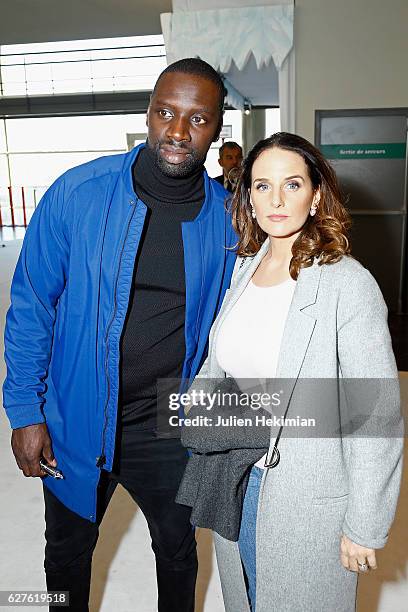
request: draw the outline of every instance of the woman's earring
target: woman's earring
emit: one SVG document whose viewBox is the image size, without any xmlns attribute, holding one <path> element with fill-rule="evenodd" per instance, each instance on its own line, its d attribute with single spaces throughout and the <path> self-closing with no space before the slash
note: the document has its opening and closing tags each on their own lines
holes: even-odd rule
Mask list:
<svg viewBox="0 0 408 612">
<path fill-rule="evenodd" d="M 252 202 L 253 201 L 250 201 L 251 211 L 251 215 L 254 220 L 256 218 L 256 214 L 254 206 Z"/>
<path fill-rule="evenodd" d="M 319 200 L 313 202 L 310 211 L 310 216 L 315 216 L 316 213 L 318 208 Z"/>
</svg>

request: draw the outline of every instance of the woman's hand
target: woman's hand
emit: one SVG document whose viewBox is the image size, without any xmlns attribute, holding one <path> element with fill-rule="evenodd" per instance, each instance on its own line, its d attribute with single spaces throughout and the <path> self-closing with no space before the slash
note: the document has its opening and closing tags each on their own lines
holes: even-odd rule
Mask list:
<svg viewBox="0 0 408 612">
<path fill-rule="evenodd" d="M 340 556 L 342 564 L 345 568 L 351 571 L 363 573 L 371 569 L 376 569 L 377 567 L 375 549 L 365 547 L 355 543 L 346 536 L 342 534 L 341 543 L 341 552 Z M 363 563 L 363 567 L 358 565 Z"/>
</svg>

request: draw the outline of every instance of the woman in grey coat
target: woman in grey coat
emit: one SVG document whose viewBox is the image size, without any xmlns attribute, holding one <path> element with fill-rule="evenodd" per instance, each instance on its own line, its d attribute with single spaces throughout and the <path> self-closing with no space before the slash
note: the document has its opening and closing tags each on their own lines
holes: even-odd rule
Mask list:
<svg viewBox="0 0 408 612">
<path fill-rule="evenodd" d="M 293 434 L 285 422 L 270 422 L 267 440 L 257 444 L 247 426 L 246 439 L 239 427 L 207 427 L 203 438 L 190 427 L 183 427 L 182 441 L 193 451 L 178 496 L 178 502 L 192 506 L 192 523 L 213 529 L 226 612 L 280 612 L 351 612 L 355 610 L 357 575 L 376 569 L 376 550 L 385 545 L 396 508 L 402 467 L 402 427 L 396 367 L 387 326 L 387 311 L 380 291 L 372 275 L 351 256 L 348 238 L 349 218 L 343 205 L 334 170 L 315 147 L 298 136 L 280 132 L 257 144 L 247 157 L 232 205 L 233 221 L 238 234 L 238 257 L 231 285 L 211 332 L 208 357 L 192 389 L 216 390 L 216 379 L 235 379 L 242 390 L 242 379 L 271 380 L 278 378 L 282 382 L 278 414 L 287 417 L 321 417 L 319 433 Z"/>
</svg>

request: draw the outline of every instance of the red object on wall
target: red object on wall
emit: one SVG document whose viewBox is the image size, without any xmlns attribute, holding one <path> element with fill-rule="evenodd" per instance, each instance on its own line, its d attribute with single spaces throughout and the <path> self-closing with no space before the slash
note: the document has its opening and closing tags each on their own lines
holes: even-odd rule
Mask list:
<svg viewBox="0 0 408 612">
<path fill-rule="evenodd" d="M 11 216 L 11 226 L 13 227 L 15 226 L 14 213 L 13 205 L 12 188 L 10 185 L 8 188 L 9 195 L 9 199 Z"/>
<path fill-rule="evenodd" d="M 24 227 L 27 228 L 26 210 L 25 195 L 24 188 L 22 185 L 21 190 L 22 197 L 23 215 Z"/>
</svg>

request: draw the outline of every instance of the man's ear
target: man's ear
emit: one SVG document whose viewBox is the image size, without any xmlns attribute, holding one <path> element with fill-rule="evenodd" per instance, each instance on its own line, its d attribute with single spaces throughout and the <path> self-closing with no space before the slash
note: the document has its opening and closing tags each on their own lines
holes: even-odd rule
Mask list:
<svg viewBox="0 0 408 612">
<path fill-rule="evenodd" d="M 222 168 L 223 168 L 221 159 L 218 159 L 218 162 L 221 167 Z"/>
<path fill-rule="evenodd" d="M 217 131 L 212 141 L 213 142 L 218 142 L 218 141 L 220 138 L 221 128 L 222 130 L 222 124 L 221 127 L 217 128 Z"/>
<path fill-rule="evenodd" d="M 147 127 L 149 127 L 149 116 L 150 106 L 149 104 L 146 114 L 146 120 L 145 122 Z"/>
<path fill-rule="evenodd" d="M 224 112 L 226 111 L 222 110 L 222 112 L 220 116 L 216 132 L 215 133 L 213 140 L 213 142 L 217 142 L 219 140 L 223 125 Z"/>
</svg>

